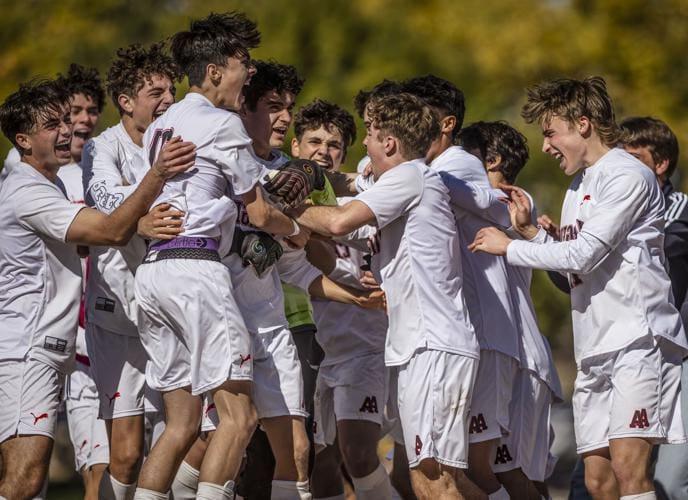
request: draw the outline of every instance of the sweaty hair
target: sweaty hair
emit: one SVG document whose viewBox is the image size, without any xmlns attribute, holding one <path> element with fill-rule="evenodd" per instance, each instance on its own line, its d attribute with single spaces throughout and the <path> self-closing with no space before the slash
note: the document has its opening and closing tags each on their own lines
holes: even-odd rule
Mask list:
<svg viewBox="0 0 688 500">
<path fill-rule="evenodd" d="M 102 112 L 105 102 L 105 93 L 101 79 L 96 68 L 89 68 L 76 64 L 72 63 L 69 67 L 68 71 L 66 75 L 58 74 L 57 82 L 69 91 L 71 95 L 82 94 L 90 98 L 96 105 L 99 113 Z"/>
<path fill-rule="evenodd" d="M 256 23 L 248 19 L 243 13 L 234 11 L 220 14 L 212 13 L 206 18 L 192 22 L 188 31 L 179 32 L 172 36 L 171 43 L 171 51 L 175 61 L 180 67 L 183 73 L 188 76 L 190 86 L 200 86 L 205 79 L 207 66 L 211 64 L 224 67 L 229 57 L 248 57 L 249 49 L 257 47 L 260 43 L 260 35 Z"/>
<path fill-rule="evenodd" d="M 528 161 L 529 153 L 525 136 L 503 121 L 488 122 L 478 121 L 462 129 L 457 138 L 457 143 L 468 151 L 475 150 L 479 151 L 484 162 L 496 161 L 498 156 L 502 159 L 498 167 L 509 184 L 514 183 L 518 174 Z"/>
<path fill-rule="evenodd" d="M 356 126 L 352 115 L 347 111 L 335 104 L 318 99 L 299 109 L 295 117 L 294 126 L 296 139 L 300 141 L 307 130 L 317 130 L 322 126 L 329 132 L 336 130 L 341 134 L 345 151 L 355 141 L 356 135 Z"/>
<path fill-rule="evenodd" d="M 402 91 L 409 93 L 418 97 L 426 104 L 438 112 L 440 119 L 453 115 L 456 119 L 456 125 L 451 133 L 454 140 L 462 126 L 465 113 L 465 104 L 463 92 L 452 83 L 446 80 L 433 75 L 424 76 L 412 78 L 401 83 Z"/>
<path fill-rule="evenodd" d="M 106 82 L 108 92 L 113 102 L 121 114 L 124 113 L 118 102 L 119 96 L 123 94 L 133 98 L 152 76 L 157 75 L 167 77 L 173 82 L 180 80 L 179 69 L 172 59 L 164 52 L 164 43 L 154 43 L 147 50 L 139 44 L 135 44 L 117 50 L 117 55 L 108 72 Z"/>
<path fill-rule="evenodd" d="M 273 61 L 265 61 L 255 60 L 253 63 L 257 71 L 251 78 L 249 85 L 244 87 L 245 104 L 249 110 L 254 111 L 259 99 L 270 91 L 275 91 L 279 94 L 286 92 L 290 92 L 296 96 L 300 93 L 304 82 L 299 76 L 294 66 L 280 64 Z"/>
<path fill-rule="evenodd" d="M 616 123 L 611 99 L 608 95 L 605 80 L 597 75 L 583 80 L 565 79 L 559 79 L 544 83 L 535 85 L 527 89 L 527 103 L 522 107 L 521 116 L 529 123 L 537 122 L 542 125 L 549 123 L 554 115 L 566 121 L 571 125 L 575 124 L 580 118 L 585 117 L 592 123 L 598 135 L 604 144 L 610 147 L 615 146 L 619 139 L 619 129 Z"/>
<path fill-rule="evenodd" d="M 667 177 L 671 176 L 675 170 L 677 165 L 679 153 L 679 147 L 677 138 L 667 124 L 661 120 L 651 117 L 633 117 L 623 120 L 620 125 L 621 133 L 621 144 L 632 147 L 647 147 L 649 150 L 654 161 L 658 163 L 668 159 Z"/>
<path fill-rule="evenodd" d="M 436 113 L 415 96 L 407 93 L 400 93 L 373 98 L 368 103 L 366 109 L 372 125 L 379 129 L 379 139 L 384 135 L 392 136 L 398 140 L 401 154 L 405 159 L 410 160 L 425 157 L 432 143 L 440 133 L 440 126 Z"/>
<path fill-rule="evenodd" d="M 387 95 L 396 94 L 401 92 L 401 87 L 400 83 L 392 80 L 385 79 L 369 90 L 360 90 L 354 98 L 354 107 L 360 118 L 363 118 L 368 101 L 373 98 L 381 97 Z"/>
<path fill-rule="evenodd" d="M 18 90 L 6 98 L 0 109 L 0 127 L 4 135 L 18 150 L 22 155 L 23 151 L 16 141 L 16 134 L 30 134 L 39 124 L 55 117 L 62 118 L 67 110 L 71 97 L 70 92 L 56 80 L 37 79 L 20 85 Z"/>
</svg>

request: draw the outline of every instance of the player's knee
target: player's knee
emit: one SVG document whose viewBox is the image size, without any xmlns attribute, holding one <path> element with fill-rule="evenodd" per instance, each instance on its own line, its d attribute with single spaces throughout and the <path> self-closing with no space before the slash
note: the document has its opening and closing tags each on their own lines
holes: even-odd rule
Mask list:
<svg viewBox="0 0 688 500">
<path fill-rule="evenodd" d="M 258 417 L 257 412 L 254 406 L 250 405 L 245 408 L 243 412 L 237 412 L 233 413 L 233 417 L 235 425 L 243 432 L 252 433 L 258 424 Z"/>
<path fill-rule="evenodd" d="M 140 466 L 143 454 L 142 446 L 138 446 L 136 442 L 125 441 L 112 445 L 110 452 L 110 468 L 117 477 L 129 478 L 136 475 Z"/>
<path fill-rule="evenodd" d="M 609 477 L 609 475 L 593 473 L 586 469 L 585 474 L 585 485 L 590 494 L 595 498 L 599 497 L 601 498 L 613 496 L 615 489 L 615 482 L 613 477 Z"/>
<path fill-rule="evenodd" d="M 355 477 L 363 477 L 371 473 L 376 469 L 379 462 L 375 448 L 370 445 L 364 445 L 354 442 L 351 443 L 341 442 L 340 447 L 345 464 L 350 474 Z"/>
<path fill-rule="evenodd" d="M 621 455 L 612 458 L 611 465 L 617 481 L 622 489 L 626 487 L 635 488 L 642 485 L 642 483 L 649 482 L 649 473 L 647 464 L 640 460 L 636 460 L 628 456 Z"/>
</svg>

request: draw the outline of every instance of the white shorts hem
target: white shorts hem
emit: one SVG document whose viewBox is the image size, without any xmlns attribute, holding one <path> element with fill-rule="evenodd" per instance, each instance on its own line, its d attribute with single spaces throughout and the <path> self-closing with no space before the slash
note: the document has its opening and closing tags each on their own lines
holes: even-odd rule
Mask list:
<svg viewBox="0 0 688 500">
<path fill-rule="evenodd" d="M 419 466 L 420 462 L 426 459 L 431 459 L 443 465 L 459 469 L 467 469 L 468 465 L 467 461 L 462 460 L 458 461 L 444 458 L 433 456 L 427 453 L 424 453 L 414 459 L 413 461 L 409 461 L 409 468 L 414 468 Z"/>
</svg>

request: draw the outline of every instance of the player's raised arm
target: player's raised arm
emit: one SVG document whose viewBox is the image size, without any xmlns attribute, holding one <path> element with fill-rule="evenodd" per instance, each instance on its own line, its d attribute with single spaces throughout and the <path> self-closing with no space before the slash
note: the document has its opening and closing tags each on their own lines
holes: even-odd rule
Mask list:
<svg viewBox="0 0 688 500">
<path fill-rule="evenodd" d="M 195 157 L 195 146 L 191 143 L 184 142 L 178 137 L 169 141 L 163 148 L 155 163 L 142 179 L 135 191 L 108 216 L 96 210 L 90 209 L 83 209 L 74 219 L 67 232 L 66 240 L 71 243 L 87 245 L 125 245 L 135 232 L 139 218 L 146 214 L 151 205 L 160 192 L 166 180 L 181 172 L 185 171 L 193 165 Z"/>
<path fill-rule="evenodd" d="M 376 222 L 375 215 L 365 203 L 357 200 L 354 200 L 342 206 L 303 206 L 292 211 L 290 213 L 295 216 L 296 221 L 315 232 L 328 236 L 343 236 L 366 224 L 373 224 Z"/>
</svg>

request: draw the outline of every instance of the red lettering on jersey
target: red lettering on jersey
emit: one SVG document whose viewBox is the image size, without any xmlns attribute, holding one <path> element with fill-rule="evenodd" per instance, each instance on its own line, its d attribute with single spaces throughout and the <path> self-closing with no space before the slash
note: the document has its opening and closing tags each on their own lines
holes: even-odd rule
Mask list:
<svg viewBox="0 0 688 500">
<path fill-rule="evenodd" d="M 641 409 L 639 410 L 635 410 L 632 420 L 630 424 L 630 428 L 637 428 L 642 429 L 651 427 L 648 418 L 646 409 Z"/>
<path fill-rule="evenodd" d="M 505 464 L 513 460 L 506 444 L 497 447 L 496 455 L 495 464 Z"/>
<path fill-rule="evenodd" d="M 416 456 L 419 456 L 422 450 L 423 444 L 419 436 L 420 435 L 416 435 L 415 442 L 415 450 Z"/>
<path fill-rule="evenodd" d="M 478 433 L 482 433 L 483 431 L 488 429 L 485 419 L 482 413 L 481 413 L 476 416 L 471 417 L 471 421 L 469 429 L 469 434 Z"/>
<path fill-rule="evenodd" d="M 48 419 L 49 416 L 48 413 L 42 413 L 38 415 L 38 416 L 33 413 L 29 413 L 33 416 L 34 420 L 34 424 L 33 422 L 34 427 L 38 422 L 43 419 Z"/>
<path fill-rule="evenodd" d="M 378 408 L 377 401 L 375 395 L 370 397 L 366 397 L 363 404 L 359 410 L 359 412 L 378 413 Z"/>
</svg>

